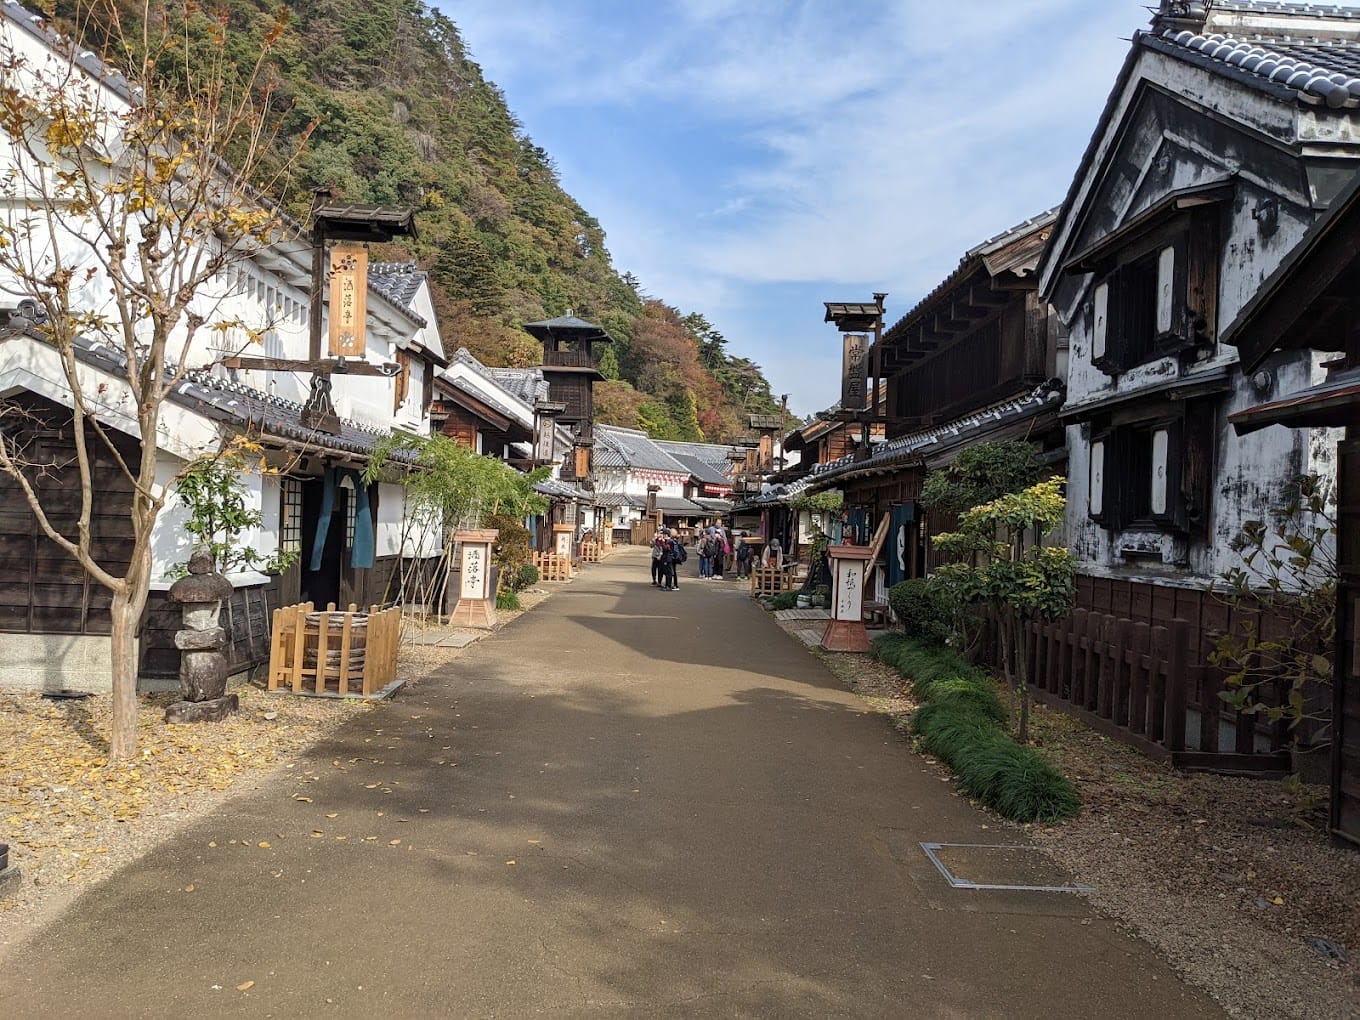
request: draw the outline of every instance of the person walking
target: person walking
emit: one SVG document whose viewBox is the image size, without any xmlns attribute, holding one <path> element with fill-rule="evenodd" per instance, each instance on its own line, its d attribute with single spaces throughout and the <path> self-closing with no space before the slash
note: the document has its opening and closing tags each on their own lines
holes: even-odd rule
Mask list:
<svg viewBox="0 0 1360 1020">
<path fill-rule="evenodd" d="M 717 528 L 713 537 L 714 541 L 712 576 L 718 580 L 722 579 L 726 559 L 732 551 L 723 528 Z"/>
<path fill-rule="evenodd" d="M 699 559 L 699 575 L 701 579 L 709 579 L 712 574 L 712 545 L 710 533 L 711 528 L 698 533 L 697 548 Z"/>
<path fill-rule="evenodd" d="M 752 547 L 747 541 L 748 533 L 744 531 L 738 535 L 735 559 L 737 578 L 743 580 L 748 579 L 750 572 L 753 552 Z"/>
<path fill-rule="evenodd" d="M 661 566 L 663 534 L 659 531 L 654 537 L 651 544 L 651 584 L 655 587 L 661 587 L 662 570 Z"/>
</svg>

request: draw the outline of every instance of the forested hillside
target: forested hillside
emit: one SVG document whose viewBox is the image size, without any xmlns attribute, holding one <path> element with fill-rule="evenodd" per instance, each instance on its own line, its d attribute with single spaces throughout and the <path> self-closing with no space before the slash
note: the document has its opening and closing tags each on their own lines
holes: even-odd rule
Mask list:
<svg viewBox="0 0 1360 1020">
<path fill-rule="evenodd" d="M 612 266 L 602 226 L 563 189 L 549 154 L 533 144 L 498 89 L 471 59 L 454 22 L 416 0 L 295 0 L 272 59 L 278 87 L 270 102 L 280 118 L 277 146 L 281 160 L 306 136 L 285 205 L 304 218 L 313 187 L 325 185 L 346 201 L 407 204 L 418 210 L 419 238 L 377 254 L 388 259 L 413 258 L 431 274 L 446 347 L 464 346 L 490 364 L 529 365 L 541 360 L 541 348 L 518 325 L 571 312 L 605 326 L 619 343 L 602 368 L 612 381 L 599 389 L 601 421 L 644 428 L 657 437 L 724 441 L 743 433 L 746 413 L 778 410 L 759 366 L 726 352 L 724 338 L 702 315 L 673 308 Z M 256 58 L 259 39 L 274 26 L 280 6 L 272 0 L 225 0 L 229 48 L 242 66 Z"/>
</svg>

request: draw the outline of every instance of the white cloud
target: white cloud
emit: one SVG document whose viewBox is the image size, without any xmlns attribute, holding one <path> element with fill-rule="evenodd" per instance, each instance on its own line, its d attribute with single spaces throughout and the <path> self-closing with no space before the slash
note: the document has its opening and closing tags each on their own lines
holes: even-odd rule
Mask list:
<svg viewBox="0 0 1360 1020">
<path fill-rule="evenodd" d="M 749 303 L 776 284 L 805 283 L 810 316 L 828 288 L 849 292 L 887 287 L 905 308 L 947 274 L 969 246 L 1061 200 L 1126 50 L 1124 38 L 1147 22 L 1140 0 L 998 0 L 780 3 L 713 0 L 636 7 L 605 19 L 592 4 L 517 0 L 512 17 L 503 3 L 462 0 L 448 8 L 489 77 L 503 85 L 514 110 L 518 89 L 531 90 L 538 109 L 555 118 L 642 108 L 659 117 L 692 121 L 696 147 L 716 136 L 712 152 L 696 149 L 695 160 L 729 159 L 704 178 L 716 181 L 707 195 L 659 195 L 660 182 L 606 176 L 592 163 L 588 179 L 563 181 L 605 226 L 618 267 L 637 273 L 648 291 L 713 320 L 740 352 L 772 349 L 754 324 L 762 317 Z M 839 372 L 824 337 L 804 355 L 782 340 L 780 366 L 797 364 L 797 382 L 770 365 L 790 389 Z M 724 312 L 743 325 L 725 329 Z"/>
</svg>

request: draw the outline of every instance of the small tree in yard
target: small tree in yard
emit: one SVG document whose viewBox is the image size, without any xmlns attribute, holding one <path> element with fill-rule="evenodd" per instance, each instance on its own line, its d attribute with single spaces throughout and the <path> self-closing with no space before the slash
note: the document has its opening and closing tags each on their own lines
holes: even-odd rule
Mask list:
<svg viewBox="0 0 1360 1020">
<path fill-rule="evenodd" d="M 1069 549 L 1044 546 L 1042 541 L 1062 520 L 1066 502 L 1063 493 L 1064 479 L 1054 478 L 971 508 L 960 515 L 958 531 L 934 537 L 936 547 L 960 561 L 951 567 L 960 590 L 991 608 L 1000 628 L 1004 671 L 1020 698 L 1019 741 L 1027 743 L 1030 700 L 1028 666 L 1031 643 L 1030 625 L 1037 620 L 1055 620 L 1070 612 L 1075 601 L 1075 558 Z"/>
<path fill-rule="evenodd" d="M 111 593 L 113 720 L 109 760 L 126 759 L 136 751 L 136 640 L 152 577 L 152 531 L 172 488 L 157 481 L 162 403 L 183 378 L 196 339 L 211 325 L 212 298 L 229 268 L 278 235 L 280 217 L 259 199 L 260 191 L 276 194 L 282 182 L 277 156 L 268 158 L 271 88 L 264 78 L 264 59 L 283 31 L 282 20 L 264 33 L 256 61 L 243 65 L 227 51 L 228 22 L 202 14 L 192 1 L 132 5 L 116 0 L 79 0 L 61 5 L 80 40 L 31 62 L 9 45 L 0 58 L 0 286 L 13 299 L 32 302 L 30 333 L 54 352 L 71 404 L 72 463 L 81 482 L 75 526 L 61 525 L 41 491 L 21 443 L 22 412 L 11 403 L 0 411 L 0 469 L 18 486 L 43 533 Z M 110 569 L 95 556 L 90 524 L 96 502 L 95 461 L 106 454 L 132 485 L 124 569 Z M 88 341 L 115 352 L 122 365 L 111 384 L 97 379 L 78 362 L 77 346 Z M 120 456 L 109 422 L 120 418 L 139 444 L 138 460 Z M 98 39 L 108 74 L 97 79 L 77 63 L 91 39 Z"/>
<path fill-rule="evenodd" d="M 456 531 L 481 526 L 489 519 L 501 513 L 519 519 L 546 509 L 547 499 L 533 491 L 533 484 L 548 475 L 546 467 L 525 475 L 499 460 L 483 455 L 442 435 L 423 436 L 393 435 L 380 442 L 364 475 L 369 483 L 395 467 L 403 468 L 407 505 L 404 545 L 408 537 L 431 533 L 440 535 L 445 565 L 452 565 Z M 449 571 L 442 571 L 443 582 L 435 600 L 440 607 L 445 604 Z M 401 460 L 393 455 L 403 451 L 407 456 Z"/>
<path fill-rule="evenodd" d="M 1245 616 L 1242 627 L 1221 635 L 1209 661 L 1228 671 L 1219 697 L 1241 713 L 1263 715 L 1272 722 L 1286 722 L 1297 743 L 1304 721 L 1319 725 L 1319 743 L 1327 734 L 1334 674 L 1337 593 L 1336 522 L 1333 491 L 1316 476 L 1306 475 L 1291 483 L 1269 521 L 1247 520 L 1232 545 L 1242 562 L 1224 572 L 1211 588 L 1222 601 Z M 1251 617 L 1277 620 L 1278 632 L 1267 635 Z M 1278 687 L 1285 688 L 1282 700 L 1269 696 Z"/>
</svg>

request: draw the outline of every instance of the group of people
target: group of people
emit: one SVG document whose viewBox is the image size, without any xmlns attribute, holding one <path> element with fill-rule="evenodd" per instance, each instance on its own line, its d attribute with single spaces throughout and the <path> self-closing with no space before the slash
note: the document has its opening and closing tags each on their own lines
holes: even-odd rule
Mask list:
<svg viewBox="0 0 1360 1020">
<path fill-rule="evenodd" d="M 688 559 L 688 555 L 683 543 L 678 536 L 673 535 L 671 529 L 663 527 L 659 529 L 654 537 L 651 548 L 651 585 L 666 590 L 675 590 L 679 588 L 678 582 L 677 567 Z"/>
<path fill-rule="evenodd" d="M 737 533 L 734 546 L 733 538 L 722 525 L 712 525 L 697 531 L 694 537 L 695 549 L 699 562 L 699 578 L 705 580 L 723 580 L 725 569 L 734 568 L 738 580 L 749 577 L 756 547 L 747 541 L 748 532 Z M 664 526 L 658 530 L 652 542 L 651 553 L 652 585 L 665 590 L 678 589 L 678 566 L 688 560 L 688 552 L 682 539 Z"/>
</svg>

